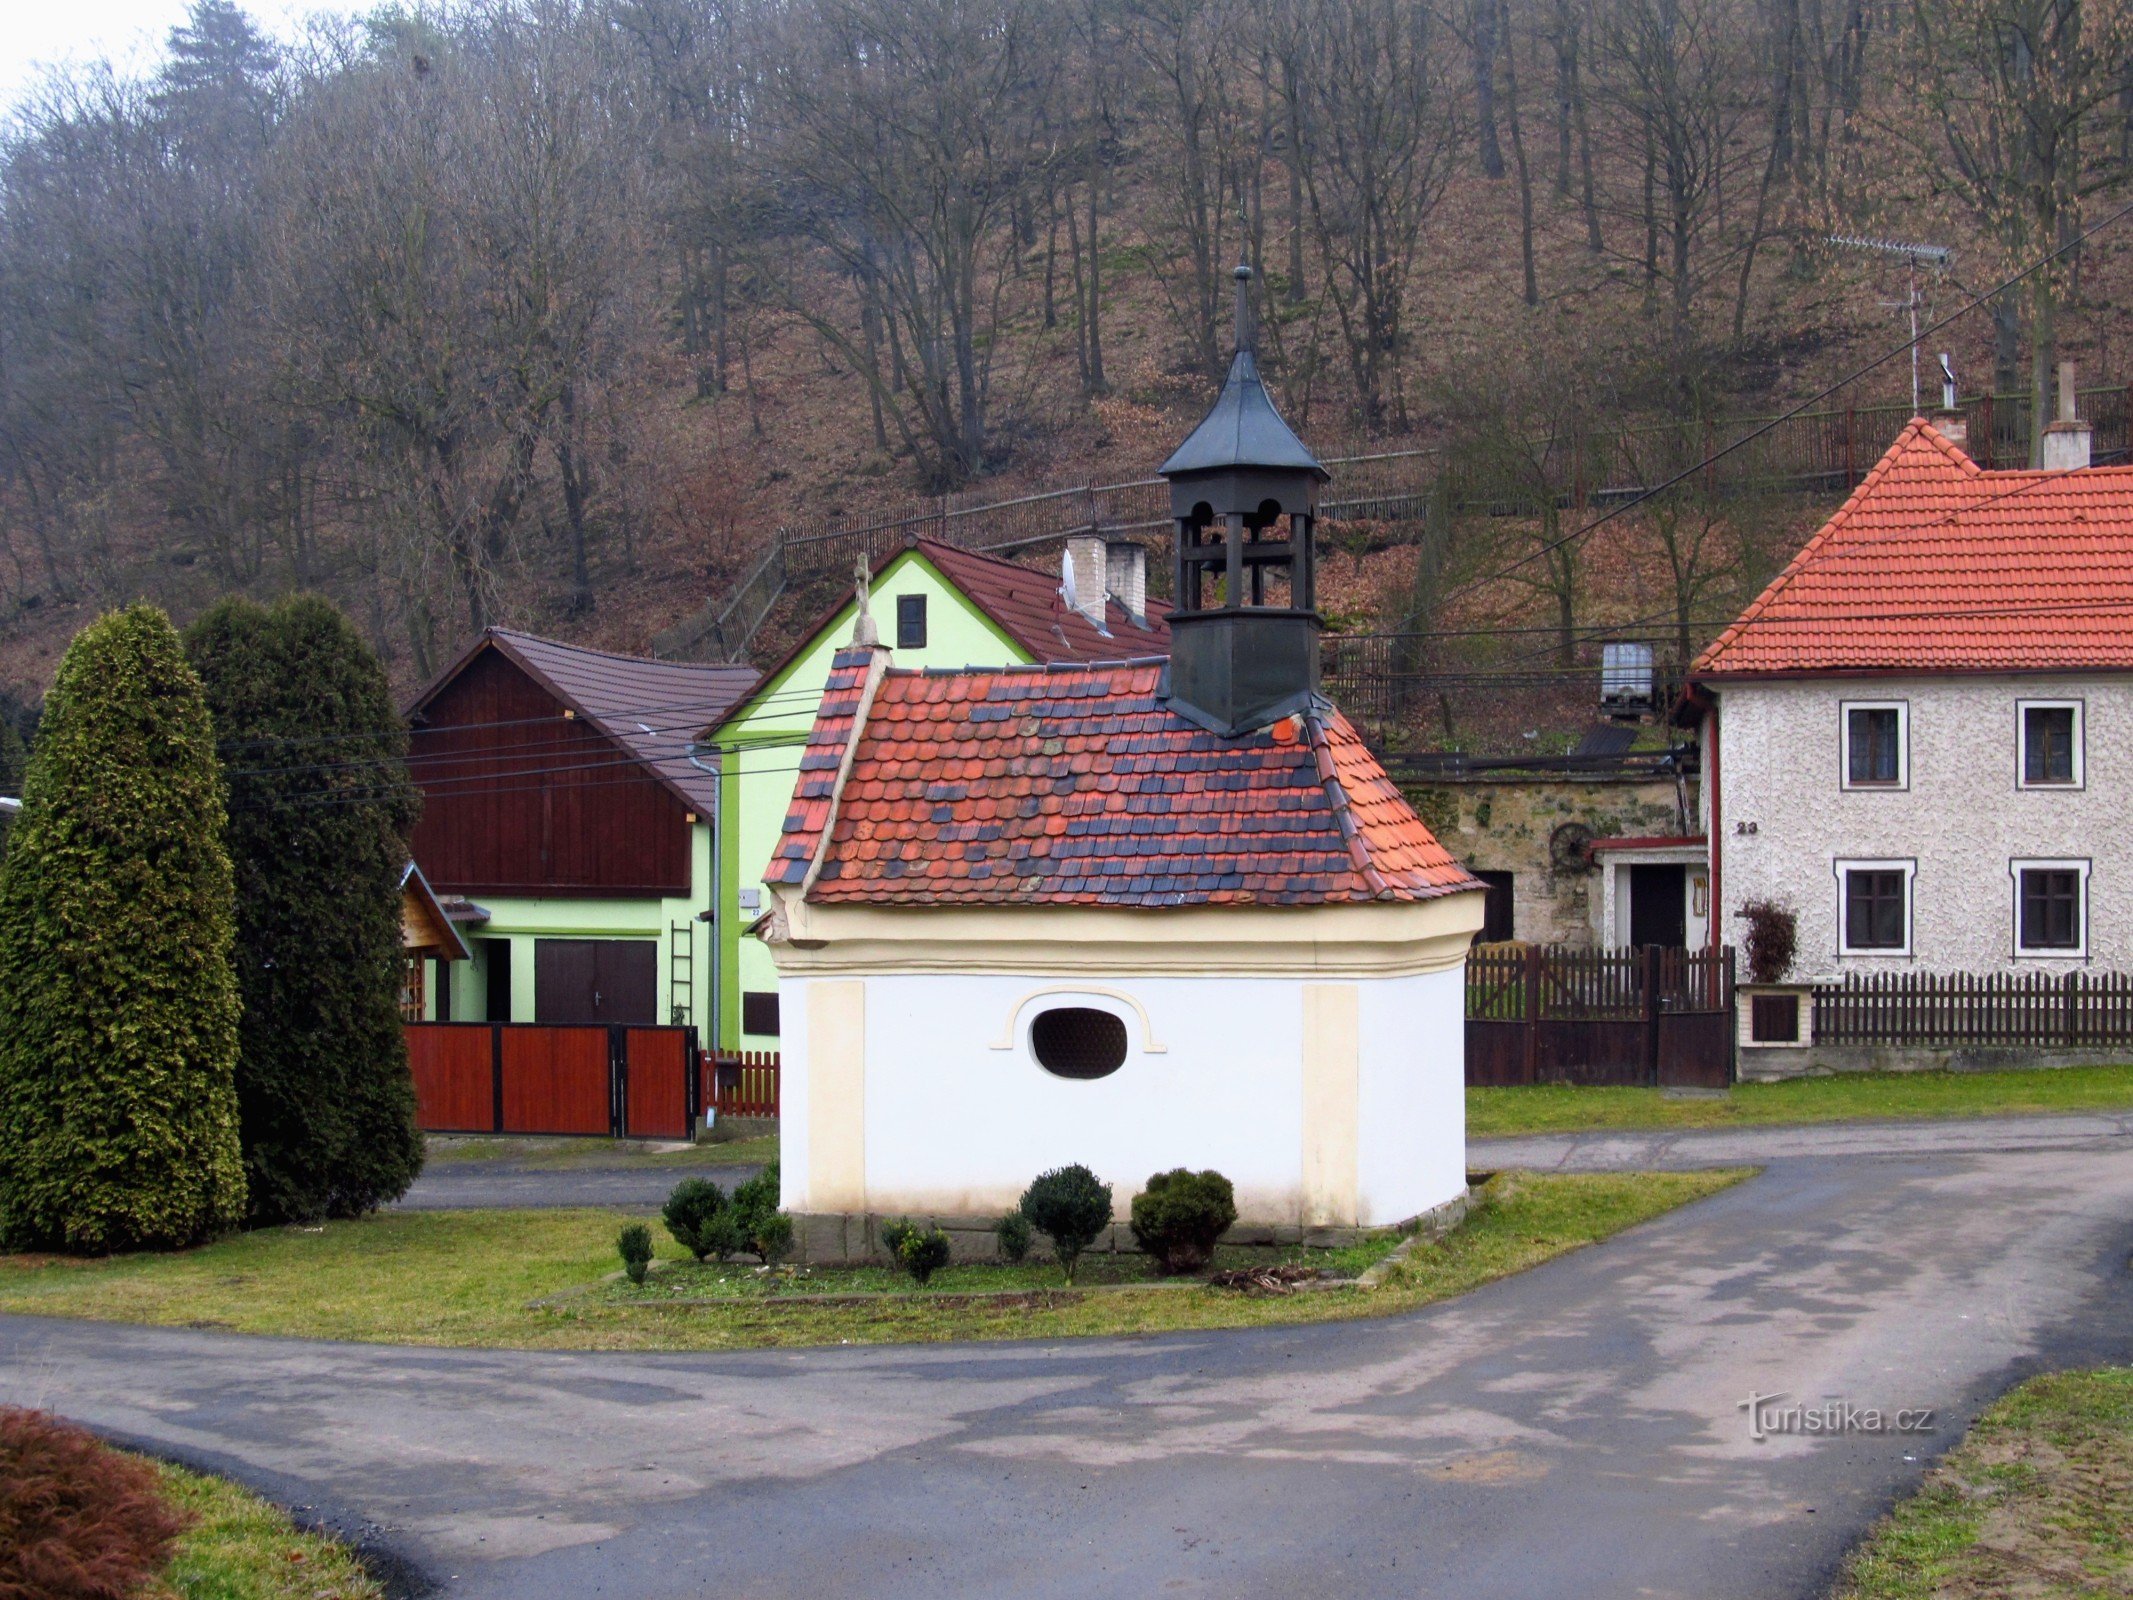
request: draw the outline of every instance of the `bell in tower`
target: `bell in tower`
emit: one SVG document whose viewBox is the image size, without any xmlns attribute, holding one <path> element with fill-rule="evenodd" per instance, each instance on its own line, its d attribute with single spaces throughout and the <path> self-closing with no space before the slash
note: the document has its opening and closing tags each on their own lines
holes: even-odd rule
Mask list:
<svg viewBox="0 0 2133 1600">
<path fill-rule="evenodd" d="M 1319 486 L 1331 476 L 1279 415 L 1258 373 L 1252 348 L 1248 288 L 1251 270 L 1236 268 L 1236 352 L 1221 393 L 1209 413 L 1159 470 L 1170 483 L 1177 555 L 1168 697 L 1172 709 L 1215 732 L 1232 735 L 1266 725 L 1304 707 L 1319 688 L 1319 652 L 1312 536 Z"/>
</svg>

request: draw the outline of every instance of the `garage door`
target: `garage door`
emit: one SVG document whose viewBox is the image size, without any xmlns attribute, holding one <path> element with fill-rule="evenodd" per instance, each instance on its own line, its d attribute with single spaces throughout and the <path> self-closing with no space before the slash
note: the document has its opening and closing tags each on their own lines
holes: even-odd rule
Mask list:
<svg viewBox="0 0 2133 1600">
<path fill-rule="evenodd" d="M 536 940 L 536 968 L 535 1021 L 542 1023 L 652 1024 L 657 1022 L 656 940 Z"/>
</svg>

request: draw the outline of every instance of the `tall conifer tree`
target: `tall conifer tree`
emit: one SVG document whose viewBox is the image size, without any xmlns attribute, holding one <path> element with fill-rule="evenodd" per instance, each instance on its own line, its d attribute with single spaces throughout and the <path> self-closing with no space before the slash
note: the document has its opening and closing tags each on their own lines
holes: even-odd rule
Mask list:
<svg viewBox="0 0 2133 1600">
<path fill-rule="evenodd" d="M 15 1244 L 90 1252 L 185 1246 L 239 1223 L 245 1206 L 234 1091 L 238 1001 L 232 970 L 232 875 L 222 839 L 224 797 L 206 700 L 174 629 L 159 610 L 139 605 L 100 618 L 73 640 L 48 698 L 18 820 L 0 876 L 0 1233 Z"/>
<path fill-rule="evenodd" d="M 20 734 L 4 703 L 0 703 L 0 796 L 19 798 L 25 774 L 27 752 Z M 12 814 L 0 811 L 0 858 L 4 858 Z"/>
<path fill-rule="evenodd" d="M 229 846 L 237 881 L 237 967 L 243 1004 L 237 1080 L 251 1218 L 256 1224 L 358 1215 L 401 1195 L 420 1168 L 421 1148 L 398 1008 L 402 968 L 400 886 L 407 859 L 405 840 L 420 807 L 405 768 L 406 735 L 381 664 L 347 620 L 325 599 L 299 595 L 269 610 L 244 599 L 225 600 L 203 615 L 185 636 L 215 716 L 231 792 Z"/>
</svg>

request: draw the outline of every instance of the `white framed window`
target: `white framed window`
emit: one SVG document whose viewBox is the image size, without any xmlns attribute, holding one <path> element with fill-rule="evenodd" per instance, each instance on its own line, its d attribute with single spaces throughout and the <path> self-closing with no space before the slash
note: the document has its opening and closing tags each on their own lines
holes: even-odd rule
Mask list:
<svg viewBox="0 0 2133 1600">
<path fill-rule="evenodd" d="M 2088 886 L 2091 862 L 2080 858 L 2011 860 L 2014 947 L 2017 957 L 2086 958 L 2089 917 Z"/>
<path fill-rule="evenodd" d="M 1841 955 L 1908 956 L 1912 953 L 1915 859 L 1839 859 L 1834 864 L 1837 894 L 1838 949 Z"/>
<path fill-rule="evenodd" d="M 2018 758 L 2017 773 L 2018 786 L 2025 789 L 2081 789 L 2084 784 L 2085 706 L 2081 700 L 2018 700 L 2017 705 Z"/>
<path fill-rule="evenodd" d="M 1908 788 L 1908 703 L 1903 701 L 1846 701 L 1840 703 L 1840 775 L 1843 788 L 1854 790 L 1902 790 Z"/>
</svg>

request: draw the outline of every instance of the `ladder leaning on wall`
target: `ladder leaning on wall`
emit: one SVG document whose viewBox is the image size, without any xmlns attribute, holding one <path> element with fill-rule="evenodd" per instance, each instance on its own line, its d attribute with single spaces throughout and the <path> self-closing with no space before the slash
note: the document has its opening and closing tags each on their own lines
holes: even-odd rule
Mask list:
<svg viewBox="0 0 2133 1600">
<path fill-rule="evenodd" d="M 694 1025 L 694 921 L 671 923 L 669 948 L 670 966 L 669 979 L 671 1023 L 680 1026 Z"/>
</svg>

